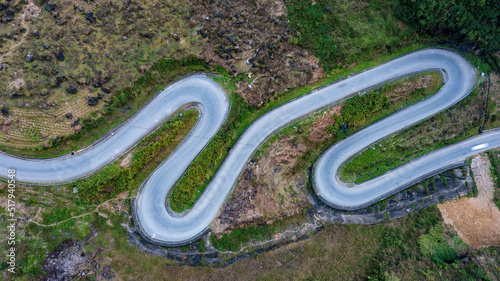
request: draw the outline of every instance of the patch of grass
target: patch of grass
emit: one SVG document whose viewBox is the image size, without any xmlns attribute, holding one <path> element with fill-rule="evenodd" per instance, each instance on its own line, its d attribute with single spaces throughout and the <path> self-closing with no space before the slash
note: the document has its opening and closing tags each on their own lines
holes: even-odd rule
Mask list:
<svg viewBox="0 0 500 281">
<path fill-rule="evenodd" d="M 65 220 L 71 217 L 71 213 L 72 213 L 71 209 L 66 207 L 55 207 L 54 209 L 44 212 L 42 216 L 44 221 L 44 223 L 48 224 L 57 222 Z"/>
<path fill-rule="evenodd" d="M 265 225 L 260 227 L 252 225 L 250 226 L 234 229 L 229 233 L 223 233 L 221 238 L 217 239 L 213 236 L 211 236 L 211 242 L 217 249 L 224 250 L 238 251 L 242 245 L 248 243 L 251 239 L 262 240 L 269 237 L 272 233 L 270 225 Z"/>
<path fill-rule="evenodd" d="M 276 221 L 270 224 L 260 225 L 262 226 L 251 225 L 232 229 L 230 233 L 224 233 L 218 238 L 212 235 L 210 239 L 211 244 L 216 248 L 222 251 L 227 251 L 229 250 L 235 252 L 241 249 L 241 247 L 253 240 L 262 241 L 267 239 L 271 239 L 274 234 L 290 225 L 304 220 L 304 216 L 303 214 Z"/>
<path fill-rule="evenodd" d="M 488 154 L 492 168 L 491 173 L 492 179 L 495 184 L 493 201 L 500 210 L 500 150 L 492 150 L 488 152 Z"/>
<path fill-rule="evenodd" d="M 429 230 L 429 234 L 426 234 L 419 237 L 418 242 L 420 249 L 421 253 L 426 256 L 430 258 L 435 262 L 445 262 L 450 263 L 455 261 L 459 259 L 459 254 L 458 250 L 445 239 L 444 235 L 444 231 L 442 225 L 436 225 Z M 465 245 L 462 240 L 458 237 L 457 238 L 459 246 Z"/>
</svg>

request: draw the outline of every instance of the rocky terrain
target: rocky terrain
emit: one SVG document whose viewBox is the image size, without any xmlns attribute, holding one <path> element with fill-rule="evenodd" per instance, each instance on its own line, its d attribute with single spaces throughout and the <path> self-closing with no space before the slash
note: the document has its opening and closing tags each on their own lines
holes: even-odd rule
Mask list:
<svg viewBox="0 0 500 281">
<path fill-rule="evenodd" d="M 222 66 L 234 77 L 239 76 L 238 91 L 251 105 L 260 106 L 264 101 L 290 89 L 313 82 L 325 75 L 318 60 L 308 51 L 288 41 L 294 36 L 288 25 L 285 3 L 281 1 L 194 1 L 190 3 L 180 1 L 146 1 L 142 3 L 131 1 L 85 1 L 53 0 L 15 1 L 4 2 L 0 11 L 0 77 L 0 106 L 3 110 L 3 119 L 17 120 L 26 125 L 4 130 L 0 133 L 0 141 L 3 145 L 17 147 L 50 146 L 49 138 L 77 133 L 81 130 L 79 121 L 99 114 L 104 102 L 108 102 L 118 91 L 128 86 L 160 59 L 180 59 L 194 55 L 214 66 Z"/>
</svg>

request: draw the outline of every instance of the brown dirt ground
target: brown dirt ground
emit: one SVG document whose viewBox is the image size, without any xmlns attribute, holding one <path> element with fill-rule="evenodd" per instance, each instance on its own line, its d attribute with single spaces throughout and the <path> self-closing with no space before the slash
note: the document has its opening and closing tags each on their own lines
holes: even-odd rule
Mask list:
<svg viewBox="0 0 500 281">
<path fill-rule="evenodd" d="M 309 133 L 307 137 L 309 141 L 316 142 L 320 142 L 332 137 L 334 135 L 330 133 L 325 135 L 325 130 L 327 126 L 333 124 L 332 120 L 332 116 L 336 114 L 340 116 L 343 108 L 343 103 L 332 107 L 329 109 L 323 112 L 321 116 L 316 120 L 309 130 Z"/>
<path fill-rule="evenodd" d="M 475 198 L 462 198 L 458 200 L 446 202 L 437 206 L 442 214 L 445 223 L 452 225 L 464 242 L 475 248 L 486 247 L 494 245 L 500 245 L 500 211 L 492 201 L 494 185 L 491 178 L 491 164 L 487 156 L 475 156 L 472 161 L 472 169 L 478 190 L 478 196 Z"/>
</svg>

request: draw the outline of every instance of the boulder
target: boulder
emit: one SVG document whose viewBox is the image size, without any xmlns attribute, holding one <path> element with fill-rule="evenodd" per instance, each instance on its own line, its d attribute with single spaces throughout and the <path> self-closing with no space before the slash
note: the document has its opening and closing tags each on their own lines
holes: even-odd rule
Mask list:
<svg viewBox="0 0 500 281">
<path fill-rule="evenodd" d="M 6 7 L 4 4 L 0 3 L 0 11 L 4 10 Z"/>
<path fill-rule="evenodd" d="M 102 91 L 105 93 L 109 94 L 111 91 L 110 90 L 106 88 L 102 88 Z"/>
<path fill-rule="evenodd" d="M 98 104 L 98 97 L 87 97 L 88 101 L 88 103 L 90 106 L 94 106 Z"/>
<path fill-rule="evenodd" d="M 45 6 L 45 10 L 48 12 L 50 12 L 54 10 L 55 8 L 55 6 L 53 5 L 48 4 Z"/>
<path fill-rule="evenodd" d="M 3 64 L 0 64 L 0 71 L 3 70 Z"/>
<path fill-rule="evenodd" d="M 93 86 L 97 88 L 101 87 L 101 84 L 99 82 L 95 82 L 94 81 Z"/>
<path fill-rule="evenodd" d="M 49 48 L 49 46 L 44 44 L 44 46 L 43 44 L 44 49 L 48 50 Z"/>
<path fill-rule="evenodd" d="M 66 116 L 66 118 L 71 119 L 73 119 L 73 117 L 72 113 L 68 113 L 64 116 Z"/>
<path fill-rule="evenodd" d="M 11 10 L 7 10 L 6 13 L 7 17 L 8 16 L 14 17 L 15 16 L 15 12 Z"/>
<path fill-rule="evenodd" d="M 6 117 L 10 115 L 10 112 L 8 108 L 6 107 L 2 107 L 1 111 L 2 115 Z"/>
<path fill-rule="evenodd" d="M 36 31 L 32 34 L 38 39 L 40 38 L 40 35 L 38 31 Z"/>
<path fill-rule="evenodd" d="M 72 84 L 71 84 L 69 88 L 67 89 L 68 93 L 75 94 L 77 93 L 77 86 Z"/>
<path fill-rule="evenodd" d="M 87 12 L 86 14 L 86 18 L 89 22 L 90 23 L 94 23 L 96 21 L 96 17 L 92 15 L 94 14 L 91 12 Z"/>
<path fill-rule="evenodd" d="M 29 53 L 26 58 L 27 61 L 29 62 L 33 62 L 34 60 L 34 56 L 30 53 Z"/>
<path fill-rule="evenodd" d="M 60 52 L 56 54 L 56 58 L 60 61 L 64 61 L 65 59 L 65 57 L 62 50 Z"/>
</svg>

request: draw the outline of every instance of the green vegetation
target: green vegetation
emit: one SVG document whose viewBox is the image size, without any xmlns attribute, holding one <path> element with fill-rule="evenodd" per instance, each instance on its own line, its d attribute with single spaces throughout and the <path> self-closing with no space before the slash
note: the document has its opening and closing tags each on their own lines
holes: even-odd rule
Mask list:
<svg viewBox="0 0 500 281">
<path fill-rule="evenodd" d="M 500 26 L 498 22 L 498 16 L 500 13 L 500 6 L 496 0 L 484 0 L 478 1 L 456 0 L 443 1 L 423 0 L 414 0 L 410 1 L 400 0 L 396 9 L 397 15 L 408 24 L 414 27 L 421 33 L 426 33 L 441 36 L 460 43 L 477 42 L 481 48 L 487 53 L 485 57 L 486 61 L 492 66 L 495 71 L 500 71 L 500 65 L 494 53 L 500 49 L 500 39 L 498 35 L 500 32 Z"/>
<path fill-rule="evenodd" d="M 293 43 L 298 44 L 311 51 L 320 59 L 324 68 L 328 71 L 333 68 L 339 68 L 371 58 L 374 54 L 389 53 L 411 43 L 422 39 L 414 33 L 413 29 L 400 24 L 393 11 L 396 1 L 390 0 L 380 0 L 364 2 L 343 1 L 330 1 L 322 0 L 313 2 L 300 0 L 290 0 L 286 2 L 288 10 L 288 18 L 290 22 L 290 26 L 296 33 L 294 38 L 288 40 Z"/>
<path fill-rule="evenodd" d="M 491 173 L 492 179 L 495 185 L 493 202 L 496 204 L 499 209 L 500 209 L 500 150 L 492 150 L 488 152 L 488 154 L 492 168 Z"/>
<path fill-rule="evenodd" d="M 129 169 L 121 169 L 115 162 L 110 164 L 92 176 L 77 183 L 79 199 L 83 203 L 102 202 L 106 199 L 112 198 L 122 192 L 130 189 L 131 185 L 131 179 L 132 175 Z"/>
<path fill-rule="evenodd" d="M 366 118 L 370 116 L 373 113 L 381 110 L 388 102 L 389 98 L 381 92 L 371 92 L 364 95 L 357 95 L 346 101 L 342 110 L 342 115 L 335 114 L 333 118 L 333 125 L 329 125 L 327 128 L 327 132 L 332 133 L 342 130 L 341 128 L 344 124 L 353 127 L 359 126 L 365 122 Z"/>
<path fill-rule="evenodd" d="M 384 226 L 383 243 L 380 251 L 374 257 L 374 266 L 368 279 L 375 280 L 387 280 L 389 276 L 396 276 L 402 280 L 425 279 L 450 280 L 474 280 L 486 278 L 485 272 L 473 264 L 464 264 L 459 261 L 459 256 L 464 255 L 468 248 L 450 227 L 443 225 L 438 208 L 433 206 L 417 213 L 413 213 L 396 227 L 390 227 Z"/>
<path fill-rule="evenodd" d="M 224 233 L 217 238 L 213 235 L 210 236 L 210 243 L 216 248 L 221 251 L 231 251 L 235 252 L 240 250 L 244 246 L 253 240 L 262 241 L 272 239 L 275 234 L 291 227 L 292 226 L 298 226 L 306 220 L 306 214 L 298 214 L 298 215 L 275 221 L 271 224 L 257 225 L 251 225 L 232 229 L 230 233 Z"/>
<path fill-rule="evenodd" d="M 225 251 L 226 250 L 237 251 L 241 248 L 242 244 L 248 243 L 251 239 L 262 240 L 269 237 L 272 233 L 272 229 L 269 225 L 265 225 L 261 227 L 251 225 L 246 227 L 233 229 L 230 233 L 223 233 L 221 238 L 217 239 L 213 236 L 210 237 L 212 243 L 217 249 Z"/>
<path fill-rule="evenodd" d="M 90 215 L 77 219 L 70 220 L 52 227 L 40 227 L 33 223 L 29 223 L 25 228 L 26 232 L 18 241 L 16 249 L 16 255 L 18 258 L 16 266 L 16 277 L 27 276 L 33 278 L 45 274 L 41 269 L 41 265 L 43 265 L 46 257 L 45 254 L 48 251 L 52 251 L 63 244 L 66 241 L 73 239 L 77 241 L 81 241 L 90 235 L 90 222 L 94 222 L 93 227 L 100 227 L 100 225 L 95 223 L 96 215 Z M 64 217 L 51 217 L 54 219 L 61 219 Z M 64 213 L 64 210 L 59 210 Z"/>
<path fill-rule="evenodd" d="M 47 224 L 59 222 L 67 219 L 71 217 L 71 209 L 70 209 L 66 207 L 55 207 L 54 209 L 44 212 L 42 216 L 45 224 L 46 223 Z"/>
</svg>

